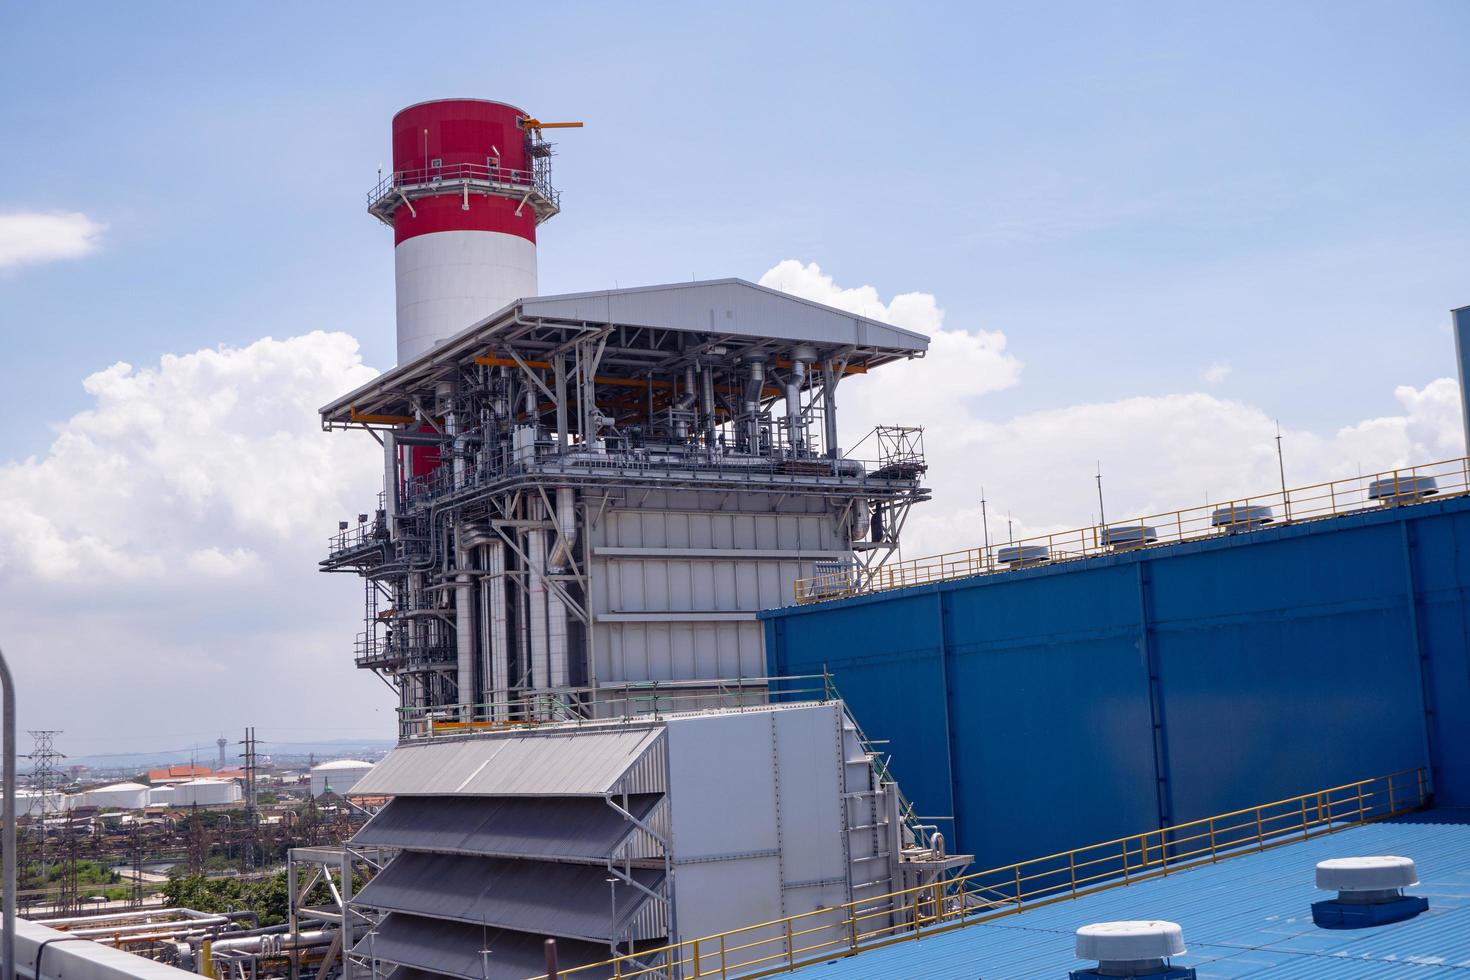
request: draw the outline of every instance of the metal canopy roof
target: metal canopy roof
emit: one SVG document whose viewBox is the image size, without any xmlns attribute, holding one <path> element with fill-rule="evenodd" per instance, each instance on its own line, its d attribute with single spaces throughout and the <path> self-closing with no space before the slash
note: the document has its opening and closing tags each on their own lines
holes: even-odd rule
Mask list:
<svg viewBox="0 0 1470 980">
<path fill-rule="evenodd" d="M 636 827 L 598 798 L 569 799 L 458 797 L 440 798 L 401 796 L 394 799 L 353 837 L 354 845 L 390 847 L 418 851 L 563 860 L 605 860 Z M 656 793 L 631 797 L 628 810 L 641 820 L 648 816 L 660 798 Z"/>
<path fill-rule="evenodd" d="M 391 913 L 354 947 L 354 952 L 429 973 L 478 980 L 484 977 L 531 977 L 544 973 L 544 937 L 515 931 Z M 607 945 L 560 939 L 557 944 L 559 964 L 564 969 L 599 962 L 607 958 Z M 589 970 L 577 976 L 593 980 L 611 975 L 611 971 Z"/>
<path fill-rule="evenodd" d="M 610 339 L 600 365 L 598 374 L 625 382 L 676 371 L 693 358 L 718 348 L 731 364 L 754 350 L 780 359 L 797 344 L 815 349 L 819 358 L 842 360 L 850 373 L 908 357 L 923 356 L 930 340 L 925 335 L 737 279 L 723 279 L 520 299 L 467 328 L 430 351 L 321 408 L 325 424 L 347 425 L 358 415 L 401 415 L 412 411 L 412 398 L 431 390 L 435 382 L 473 364 L 476 357 L 517 351 L 529 359 L 564 347 L 569 336 L 602 330 Z"/>
<path fill-rule="evenodd" d="M 513 929 L 538 935 L 607 942 L 621 937 L 648 899 L 648 894 L 620 880 L 609 886 L 606 866 L 407 852 L 397 857 L 364 887 L 353 902 L 358 905 L 492 927 Z M 655 889 L 665 876 L 662 869 L 632 869 L 627 873 L 645 889 Z"/>
<path fill-rule="evenodd" d="M 606 731 L 573 729 L 569 731 L 474 737 L 463 740 L 400 745 L 354 786 L 353 795 L 430 796 L 600 796 L 613 791 L 621 778 L 662 735 L 661 728 L 644 727 Z"/>
<path fill-rule="evenodd" d="M 1470 969 L 1470 809 L 1441 808 L 1232 858 L 1155 879 L 1025 911 L 1021 914 L 800 969 L 793 976 L 808 980 L 883 980 L 896 976 L 964 980 L 978 976 L 1049 980 L 1094 965 L 1074 957 L 1074 931 L 1082 925 L 1104 921 L 1161 919 L 1181 924 L 1188 953 L 1172 958 L 1174 966 L 1196 968 L 1200 980 L 1248 977 L 1276 978 L 1465 977 Z M 1421 882 L 1406 893 L 1429 896 L 1430 908 L 1413 919 L 1384 926 L 1350 929 L 1323 929 L 1313 924 L 1310 904 L 1332 896 L 1314 887 L 1315 862 L 1332 856 L 1400 854 L 1414 859 Z"/>
</svg>

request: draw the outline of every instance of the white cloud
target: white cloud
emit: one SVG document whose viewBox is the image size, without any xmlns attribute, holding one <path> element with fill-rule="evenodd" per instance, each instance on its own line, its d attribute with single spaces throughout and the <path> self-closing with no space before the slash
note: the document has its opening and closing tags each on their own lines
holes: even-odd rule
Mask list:
<svg viewBox="0 0 1470 980">
<path fill-rule="evenodd" d="M 145 732 L 158 738 L 185 729 L 213 738 L 208 730 L 254 723 L 287 739 L 288 730 L 343 726 L 392 733 L 391 720 L 372 713 L 386 702 L 377 680 L 351 668 L 351 642 L 361 617 L 361 584 L 316 571 L 336 522 L 370 505 L 381 485 L 381 456 L 370 439 L 359 434 L 321 432 L 316 408 L 374 377 L 347 334 L 318 332 L 285 340 L 263 339 L 243 347 L 169 355 L 145 369 L 117 363 L 84 379 L 91 406 L 60 423 L 46 453 L 0 464 L 0 639 L 25 691 L 22 710 L 29 725 L 68 730 L 68 751 L 88 751 L 118 734 L 142 736 L 128 720 L 154 714 Z"/>
<path fill-rule="evenodd" d="M 1201 372 L 1201 379 L 1208 384 L 1214 385 L 1221 383 L 1227 379 L 1232 371 L 1231 365 L 1223 362 L 1215 362 Z"/>
<path fill-rule="evenodd" d="M 0 214 L 0 269 L 15 266 L 81 257 L 98 249 L 105 227 L 84 214 L 75 212 L 14 212 Z"/>
<path fill-rule="evenodd" d="M 997 331 L 968 332 L 944 329 L 942 311 L 933 295 L 909 292 L 885 304 L 873 287 L 843 288 L 813 264 L 786 260 L 761 277 L 762 284 L 929 333 L 933 339 L 927 357 L 845 380 L 838 393 L 844 446 L 852 446 L 876 424 L 923 424 L 933 500 L 914 509 L 903 538 L 905 558 L 976 546 L 982 541 L 980 497 L 984 486 L 992 541 L 1004 539 L 1007 513 L 1013 515 L 1016 537 L 1086 526 L 1098 519 L 1096 468 L 1101 463 L 1107 516 L 1113 520 L 1269 491 L 1279 485 L 1274 419 L 1258 407 L 1197 392 L 1077 404 L 1000 419 L 981 396 L 1020 383 L 1020 362 L 1007 351 L 1007 335 Z M 1348 425 L 1337 432 L 1284 431 L 1283 444 L 1288 484 L 1295 486 L 1462 455 L 1463 451 L 1457 384 L 1447 377 L 1418 388 L 1403 385 L 1395 390 L 1401 412 Z"/>
</svg>

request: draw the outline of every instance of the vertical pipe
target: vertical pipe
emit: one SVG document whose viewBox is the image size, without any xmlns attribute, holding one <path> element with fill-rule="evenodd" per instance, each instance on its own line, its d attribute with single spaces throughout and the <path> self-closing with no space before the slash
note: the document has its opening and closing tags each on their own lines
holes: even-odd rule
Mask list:
<svg viewBox="0 0 1470 980">
<path fill-rule="evenodd" d="M 713 382 L 713 371 L 711 365 L 706 365 L 701 368 L 700 375 L 701 386 L 700 401 L 700 409 L 705 437 L 705 447 L 713 447 L 715 442 L 715 408 Z"/>
<path fill-rule="evenodd" d="M 475 660 L 473 600 L 474 593 L 472 579 L 469 574 L 470 554 L 466 529 L 462 523 L 456 525 L 456 563 L 459 569 L 455 582 L 455 631 L 457 678 L 457 696 L 460 720 L 469 721 L 474 719 L 474 707 L 478 702 L 475 681 Z"/>
<path fill-rule="evenodd" d="M 830 360 L 823 362 L 824 410 L 824 438 L 826 454 L 829 458 L 836 459 L 840 454 L 838 446 L 835 392 L 838 381 L 838 376 L 834 363 Z"/>
<path fill-rule="evenodd" d="M 752 359 L 750 363 L 750 376 L 746 391 L 745 402 L 745 413 L 747 417 L 747 431 L 748 453 L 753 456 L 761 455 L 760 434 L 760 402 L 764 386 L 764 362 L 759 359 Z"/>
<path fill-rule="evenodd" d="M 3 828 L 0 843 L 3 848 L 3 935 L 0 939 L 0 967 L 3 971 L 3 980 L 15 980 L 16 972 L 15 947 L 16 867 L 16 815 L 15 811 L 16 771 L 16 713 L 14 683 L 4 655 L 0 651 L 0 682 L 3 686 Z"/>
<path fill-rule="evenodd" d="M 1462 430 L 1466 440 L 1466 454 L 1470 456 L 1470 305 L 1452 311 L 1462 411 Z"/>
<path fill-rule="evenodd" d="M 507 599 L 505 572 L 505 545 L 497 540 L 487 547 L 488 561 L 486 566 L 489 573 L 484 582 L 488 589 L 489 623 L 489 637 L 484 651 L 490 662 L 486 674 L 490 688 L 490 700 L 494 706 L 491 720 L 502 721 L 508 717 L 507 706 L 510 694 L 510 653 L 508 644 Z"/>
<path fill-rule="evenodd" d="M 527 588 L 530 602 L 529 619 L 531 686 L 536 689 L 543 689 L 549 686 L 550 676 L 547 641 L 547 586 L 545 581 L 546 531 L 536 527 L 527 533 Z M 540 507 L 538 503 L 532 507 L 534 519 L 545 519 Z"/>
<path fill-rule="evenodd" d="M 567 399 L 565 353 L 556 355 L 553 361 L 556 403 L 556 419 L 558 448 L 560 453 L 565 453 L 569 443 L 569 429 Z"/>
<path fill-rule="evenodd" d="M 785 389 L 785 395 L 787 415 L 789 448 L 794 451 L 803 448 L 804 440 L 802 436 L 800 394 L 806 372 L 806 364 L 800 360 L 795 360 L 792 365 L 790 378 Z"/>
<path fill-rule="evenodd" d="M 383 439 L 384 451 L 384 497 L 386 514 L 385 518 L 391 539 L 396 540 L 398 535 L 398 525 L 397 520 L 399 513 L 398 499 L 399 489 L 398 450 L 395 433 L 391 430 L 384 433 Z"/>
</svg>

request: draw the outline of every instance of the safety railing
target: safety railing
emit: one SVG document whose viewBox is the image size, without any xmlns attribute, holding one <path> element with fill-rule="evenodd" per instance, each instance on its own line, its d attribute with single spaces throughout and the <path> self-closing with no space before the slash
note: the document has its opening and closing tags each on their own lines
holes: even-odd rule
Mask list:
<svg viewBox="0 0 1470 980">
<path fill-rule="evenodd" d="M 1429 801 L 1427 775 L 1422 768 L 1367 779 L 1253 807 L 880 896 L 769 921 L 561 971 L 560 977 L 611 976 L 618 978 L 718 978 L 768 976 L 876 948 L 1018 914 L 1028 910 L 1345 829 L 1419 809 Z"/>
<path fill-rule="evenodd" d="M 559 194 L 550 184 L 546 174 L 532 170 L 494 166 L 487 164 L 463 163 L 398 171 L 381 178 L 367 196 L 369 210 L 379 208 L 385 200 L 396 196 L 400 190 L 432 188 L 436 185 L 470 182 L 509 190 L 532 191 L 541 195 L 554 207 L 559 207 Z"/>
<path fill-rule="evenodd" d="M 808 603 L 1122 552 L 1192 540 L 1249 533 L 1285 523 L 1301 523 L 1470 492 L 1470 458 L 1457 458 L 1187 508 L 889 564 L 868 570 L 840 570 L 798 579 L 793 586 L 796 603 Z"/>
<path fill-rule="evenodd" d="M 555 691 L 540 691 L 485 702 L 398 708 L 400 741 L 502 729 L 613 720 L 646 721 L 677 712 L 712 709 L 735 709 L 781 703 L 837 700 L 837 694 L 828 674 L 816 674 L 681 681 L 650 681 L 588 687 L 572 687 Z"/>
</svg>

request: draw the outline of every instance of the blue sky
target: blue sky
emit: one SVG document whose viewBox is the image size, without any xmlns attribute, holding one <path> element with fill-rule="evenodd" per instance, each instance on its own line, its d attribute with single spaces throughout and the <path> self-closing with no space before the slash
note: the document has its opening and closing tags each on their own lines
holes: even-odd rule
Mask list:
<svg viewBox="0 0 1470 980">
<path fill-rule="evenodd" d="M 439 3 L 417 17 L 401 5 L 48 4 L 9 8 L 1 76 L 7 164 L 0 209 L 78 210 L 108 225 L 99 252 L 82 260 L 13 270 L 0 277 L 12 415 L 0 438 L 6 456 L 43 449 L 47 424 L 84 405 L 80 377 L 109 363 L 323 327 L 350 329 L 376 367 L 392 359 L 391 239 L 362 209 L 386 150 L 391 112 L 418 99 L 464 94 L 513 100 L 545 118 L 585 119 L 588 128 L 564 135 L 556 172 L 566 211 L 542 231 L 543 292 L 727 275 L 755 278 L 783 257 L 817 261 L 840 281 L 935 293 L 951 327 L 1003 330 L 1027 369 L 1026 384 L 995 398 L 996 412 L 1031 410 L 1065 401 L 1186 390 L 1217 359 L 1233 365 L 1225 390 L 1302 425 L 1340 425 L 1387 406 L 1393 383 L 1420 383 L 1447 371 L 1446 309 L 1470 300 L 1470 171 L 1463 152 L 1470 115 L 1469 6 L 1458 3 L 794 5 L 548 4 L 512 17 L 488 5 Z"/>
<path fill-rule="evenodd" d="M 813 297 L 925 293 L 911 326 L 945 331 L 932 357 L 848 397 L 860 419 L 931 425 L 934 495 L 914 548 L 977 543 L 978 486 L 987 485 L 993 509 L 1032 530 L 1087 523 L 1098 457 L 1110 472 L 1110 508 L 1139 514 L 1275 484 L 1274 418 L 1287 427 L 1291 482 L 1460 453 L 1452 364 L 1448 309 L 1470 303 L 1469 3 L 658 4 L 431 4 L 11 4 L 0 16 L 4 172 L 0 216 L 68 212 L 105 227 L 84 256 L 10 264 L 0 234 L 0 380 L 8 413 L 0 434 L 0 635 L 27 691 L 22 726 L 67 728 L 72 752 L 169 747 L 254 723 L 273 740 L 391 732 L 385 689 L 347 661 L 360 610 L 358 585 L 313 571 L 327 532 L 371 499 L 377 448 L 351 435 L 321 435 L 310 410 L 370 374 L 336 330 L 356 337 L 364 364 L 382 370 L 393 360 L 392 234 L 363 211 L 398 108 L 424 99 L 467 95 L 512 101 L 544 119 L 583 119 L 587 128 L 558 134 L 563 213 L 540 230 L 540 282 L 544 293 L 733 275 L 755 280 L 784 260 L 820 264 L 801 287 Z M 140 720 L 133 695 L 171 706 L 165 731 Z"/>
</svg>

